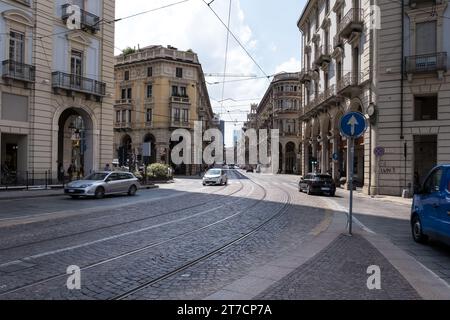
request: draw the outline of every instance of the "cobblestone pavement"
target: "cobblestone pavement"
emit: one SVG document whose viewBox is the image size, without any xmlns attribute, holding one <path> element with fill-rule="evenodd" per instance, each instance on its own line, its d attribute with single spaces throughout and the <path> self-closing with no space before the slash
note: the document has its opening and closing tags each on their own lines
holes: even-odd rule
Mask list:
<svg viewBox="0 0 450 320">
<path fill-rule="evenodd" d="M 128 201 L 116 208 L 119 198 L 105 199 L 103 209 L 96 201 L 74 202 L 75 206 L 82 203 L 77 210 L 67 210 L 57 214 L 46 215 L 44 203 L 22 204 L 24 212 L 17 211 L 14 224 L 2 227 L 0 235 L 0 299 L 108 299 L 116 297 L 152 279 L 156 279 L 227 244 L 259 226 L 285 208 L 290 193 L 283 189 L 261 185 L 233 172 L 229 187 L 201 188 L 198 180 L 188 181 L 184 180 L 156 191 L 167 198 L 158 201 L 152 193 L 148 198 L 144 193 L 132 203 Z M 256 264 L 271 259 L 283 249 L 301 240 L 324 216 L 323 210 L 307 205 L 307 200 L 294 199 L 288 212 L 251 236 L 187 271 L 159 284 L 162 289 L 158 293 L 142 291 L 142 295 L 131 296 L 130 298 L 197 298 L 207 295 L 217 288 L 238 277 Z M 82 290 L 69 291 L 66 287 L 66 268 L 71 265 L 81 266 Z M 20 224 L 20 217 L 44 215 L 45 219 Z M 49 199 L 48 207 L 52 209 L 55 204 Z M 179 277 L 190 281 L 178 281 Z M 196 190 L 187 193 L 182 190 Z M 32 210 L 39 208 L 37 213 Z"/>
<path fill-rule="evenodd" d="M 396 269 L 366 240 L 357 234 L 352 237 L 341 235 L 324 250 L 283 279 L 255 298 L 262 300 L 291 300 L 314 299 L 328 299 L 337 300 L 348 299 L 365 300 L 394 299 L 411 300 L 420 299 L 417 293 Z M 381 270 L 381 290 L 369 290 L 367 286 L 367 268 L 372 265 L 378 265 Z"/>
<path fill-rule="evenodd" d="M 411 206 L 407 204 L 381 199 L 373 199 L 369 197 L 356 195 L 354 203 L 354 209 L 355 217 L 366 227 L 372 231 L 385 237 L 398 247 L 414 258 L 450 285 L 450 247 L 437 241 L 431 241 L 425 245 L 415 243 L 412 239 L 409 219 Z M 339 211 L 346 211 L 348 207 L 348 192 L 338 188 L 336 197 L 332 199 L 326 197 L 316 196 L 311 196 L 319 201 L 324 200 L 328 202 L 330 206 Z M 294 176 L 277 176 L 277 181 L 284 183 L 289 183 L 294 186 L 298 181 L 298 177 Z M 265 178 L 270 179 L 271 175 Z"/>
</svg>

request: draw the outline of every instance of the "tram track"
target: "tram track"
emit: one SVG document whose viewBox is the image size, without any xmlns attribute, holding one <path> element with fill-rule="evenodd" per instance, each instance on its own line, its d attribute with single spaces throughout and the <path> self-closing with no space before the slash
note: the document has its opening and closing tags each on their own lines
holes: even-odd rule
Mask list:
<svg viewBox="0 0 450 320">
<path fill-rule="evenodd" d="M 262 223 L 243 234 L 236 239 L 230 241 L 216 249 L 184 264 L 179 267 L 156 278 L 150 280 L 117 296 L 110 298 L 116 300 L 124 299 L 158 282 L 168 278 L 186 269 L 210 258 L 253 235 L 279 217 L 285 213 L 291 202 L 291 197 L 289 193 L 283 190 L 287 195 L 286 200 L 280 210 Z M 250 179 L 252 183 L 262 188 L 263 194 L 259 199 L 253 199 L 255 202 L 250 205 L 240 209 L 232 214 L 226 217 L 208 224 L 199 228 L 185 232 L 161 241 L 155 242 L 142 247 L 131 250 L 109 258 L 86 265 L 80 268 L 81 271 L 84 271 L 96 268 L 130 256 L 138 254 L 150 249 L 178 240 L 184 237 L 198 233 L 218 225 L 235 217 L 242 214 L 255 207 L 266 199 L 267 195 L 267 189 L 260 184 Z M 4 297 L 15 293 L 54 281 L 67 276 L 66 274 L 58 274 L 10 290 L 0 293 L 0 297 Z M 236 193 L 243 189 L 244 185 L 240 180 L 241 187 L 233 193 Z"/>
</svg>

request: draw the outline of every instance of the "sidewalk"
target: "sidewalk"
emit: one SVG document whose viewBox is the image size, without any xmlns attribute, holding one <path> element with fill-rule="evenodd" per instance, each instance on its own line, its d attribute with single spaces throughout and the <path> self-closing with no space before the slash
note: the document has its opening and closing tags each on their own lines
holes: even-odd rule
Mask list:
<svg viewBox="0 0 450 320">
<path fill-rule="evenodd" d="M 450 299 L 450 287 L 442 280 L 414 259 L 381 236 L 376 234 L 370 234 L 356 226 L 352 237 L 343 234 L 346 222 L 346 215 L 339 213 L 334 213 L 333 219 L 326 230 L 316 236 L 312 236 L 306 243 L 263 266 L 252 270 L 249 274 L 225 287 L 205 299 L 224 300 L 228 299 L 247 300 L 251 299 L 266 300 L 278 299 L 285 300 L 320 299 L 347 300 L 351 299 L 364 300 L 393 299 L 409 300 L 428 299 Z M 381 290 L 370 290 L 367 285 L 369 277 L 368 270 L 369 266 L 378 266 L 381 271 Z"/>
<path fill-rule="evenodd" d="M 16 189 L 0 190 L 0 200 L 13 200 L 25 198 L 39 198 L 48 197 L 65 196 L 62 186 L 57 187 L 55 186 L 50 189 L 31 187 L 27 190 L 24 190 L 26 187 Z M 142 185 L 140 189 L 142 190 L 149 189 L 155 189 L 160 187 L 156 184 L 151 185 Z"/>
</svg>

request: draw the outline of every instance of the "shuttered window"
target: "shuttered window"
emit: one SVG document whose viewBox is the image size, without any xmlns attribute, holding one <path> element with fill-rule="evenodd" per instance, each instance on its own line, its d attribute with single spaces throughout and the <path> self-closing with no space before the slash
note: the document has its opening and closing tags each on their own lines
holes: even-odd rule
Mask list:
<svg viewBox="0 0 450 320">
<path fill-rule="evenodd" d="M 429 21 L 431 22 L 416 23 L 416 55 L 420 55 L 425 54 L 434 53 L 437 51 L 436 44 L 436 21 Z"/>
</svg>

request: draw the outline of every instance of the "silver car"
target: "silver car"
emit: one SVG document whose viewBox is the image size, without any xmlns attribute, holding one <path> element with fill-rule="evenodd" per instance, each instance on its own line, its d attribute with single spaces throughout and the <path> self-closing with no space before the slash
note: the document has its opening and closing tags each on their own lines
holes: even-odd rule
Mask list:
<svg viewBox="0 0 450 320">
<path fill-rule="evenodd" d="M 64 192 L 73 198 L 84 197 L 93 197 L 100 199 L 107 195 L 123 193 L 126 193 L 131 196 L 135 195 L 139 187 L 138 179 L 131 173 L 114 171 L 115 172 L 96 172 L 86 177 L 82 180 L 74 181 L 66 185 Z"/>
<path fill-rule="evenodd" d="M 221 169 L 211 169 L 206 172 L 206 173 L 203 178 L 203 185 L 227 185 L 228 183 L 228 178 L 225 172 L 225 170 Z"/>
</svg>

